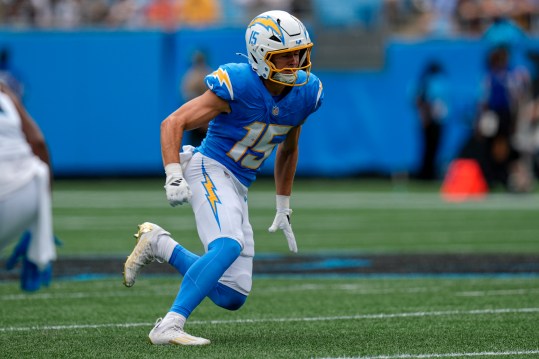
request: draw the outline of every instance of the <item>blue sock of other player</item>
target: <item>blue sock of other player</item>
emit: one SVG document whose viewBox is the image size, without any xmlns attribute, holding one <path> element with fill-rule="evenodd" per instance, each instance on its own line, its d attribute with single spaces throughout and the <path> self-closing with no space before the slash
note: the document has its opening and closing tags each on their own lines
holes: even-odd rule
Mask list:
<svg viewBox="0 0 539 359">
<path fill-rule="evenodd" d="M 179 270 L 184 276 L 179 292 L 170 310 L 172 312 L 180 314 L 185 318 L 189 317 L 191 313 L 202 301 L 207 296 L 216 304 L 226 309 L 235 310 L 240 308 L 246 300 L 246 296 L 229 287 L 217 282 L 228 268 L 238 257 L 241 251 L 241 247 L 237 241 L 229 238 L 219 238 L 211 243 L 208 247 L 208 251 L 205 255 L 198 257 L 179 245 L 175 247 L 173 254 L 168 262 Z"/>
</svg>

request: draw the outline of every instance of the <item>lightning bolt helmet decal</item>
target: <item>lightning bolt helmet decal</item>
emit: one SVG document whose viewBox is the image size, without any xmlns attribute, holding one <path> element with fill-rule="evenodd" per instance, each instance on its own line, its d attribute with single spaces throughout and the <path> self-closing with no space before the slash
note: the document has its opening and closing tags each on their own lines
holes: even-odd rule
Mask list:
<svg viewBox="0 0 539 359">
<path fill-rule="evenodd" d="M 276 37 L 280 40 L 282 44 L 285 44 L 285 40 L 283 32 L 281 27 L 276 22 L 273 18 L 268 15 L 269 16 L 259 16 L 252 20 L 248 27 L 249 28 L 250 28 L 255 25 L 258 24 L 269 30 L 273 32 Z"/>
</svg>

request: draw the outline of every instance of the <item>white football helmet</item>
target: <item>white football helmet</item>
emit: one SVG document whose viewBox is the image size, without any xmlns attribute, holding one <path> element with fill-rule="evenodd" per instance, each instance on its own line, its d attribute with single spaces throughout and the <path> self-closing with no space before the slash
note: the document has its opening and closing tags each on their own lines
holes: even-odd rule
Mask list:
<svg viewBox="0 0 539 359">
<path fill-rule="evenodd" d="M 274 10 L 272 11 L 264 12 L 253 19 L 248 26 L 245 36 L 249 62 L 255 72 L 261 77 L 283 85 L 292 86 L 300 86 L 305 84 L 308 80 L 311 68 L 310 54 L 313 44 L 305 27 L 297 18 L 284 11 Z M 297 68 L 289 68 L 277 69 L 272 61 L 272 55 L 294 51 L 300 51 L 299 55 L 300 60 Z M 305 81 L 297 84 L 297 71 L 304 70 L 307 74 Z"/>
</svg>

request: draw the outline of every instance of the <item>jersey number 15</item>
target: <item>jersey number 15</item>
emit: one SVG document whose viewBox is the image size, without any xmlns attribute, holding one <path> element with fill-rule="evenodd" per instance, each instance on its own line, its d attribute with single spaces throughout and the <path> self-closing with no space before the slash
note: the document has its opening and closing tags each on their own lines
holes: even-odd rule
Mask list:
<svg viewBox="0 0 539 359">
<path fill-rule="evenodd" d="M 239 141 L 235 144 L 227 154 L 230 157 L 236 162 L 240 162 L 242 166 L 251 169 L 258 169 L 269 155 L 271 154 L 274 148 L 278 143 L 273 141 L 274 137 L 286 135 L 293 126 L 269 124 L 261 122 L 254 122 L 244 128 L 249 132 Z"/>
</svg>

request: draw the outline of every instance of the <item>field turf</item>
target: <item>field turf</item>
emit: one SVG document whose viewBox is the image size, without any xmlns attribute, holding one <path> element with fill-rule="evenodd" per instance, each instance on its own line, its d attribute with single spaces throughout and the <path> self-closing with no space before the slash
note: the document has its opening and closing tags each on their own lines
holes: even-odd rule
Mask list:
<svg viewBox="0 0 539 359">
<path fill-rule="evenodd" d="M 258 258 L 296 261 L 302 270 L 277 274 L 255 270 L 253 290 L 245 306 L 235 313 L 217 307 L 207 299 L 195 311 L 185 327 L 192 334 L 210 338 L 212 345 L 198 348 L 150 345 L 146 336 L 157 318 L 164 315 L 173 301 L 181 279 L 176 275 L 143 273 L 133 288 L 122 286 L 121 264 L 132 248 L 137 224 L 148 221 L 162 225 L 180 242 L 194 252 L 201 252 L 190 207 L 172 208 L 166 202 L 161 179 L 93 179 L 89 180 L 58 180 L 54 188 L 54 228 L 63 245 L 59 249 L 59 263 L 102 263 L 111 269 L 104 272 L 96 267 L 84 267 L 85 275 L 68 276 L 56 274 L 51 286 L 34 293 L 21 292 L 17 281 L 8 278 L 0 281 L 0 358 L 347 358 L 380 359 L 421 358 L 539 358 L 539 262 L 514 263 L 514 271 L 497 270 L 494 259 L 501 256 L 539 258 L 539 197 L 537 193 L 522 195 L 495 193 L 480 201 L 448 203 L 440 199 L 438 184 L 408 183 L 405 187 L 382 180 L 299 180 L 294 190 L 292 220 L 300 252 L 297 256 L 288 254 L 285 236 L 266 232 L 274 217 L 274 196 L 272 182 L 264 179 L 252 185 L 249 200 Z M 345 271 L 346 259 L 387 255 L 418 258 L 471 256 L 491 265 L 492 272 L 476 273 L 375 272 Z M 318 262 L 326 266 L 323 273 L 313 274 L 301 260 L 310 256 L 332 259 Z M 1 254 L 4 260 L 10 254 L 7 250 Z"/>
</svg>

